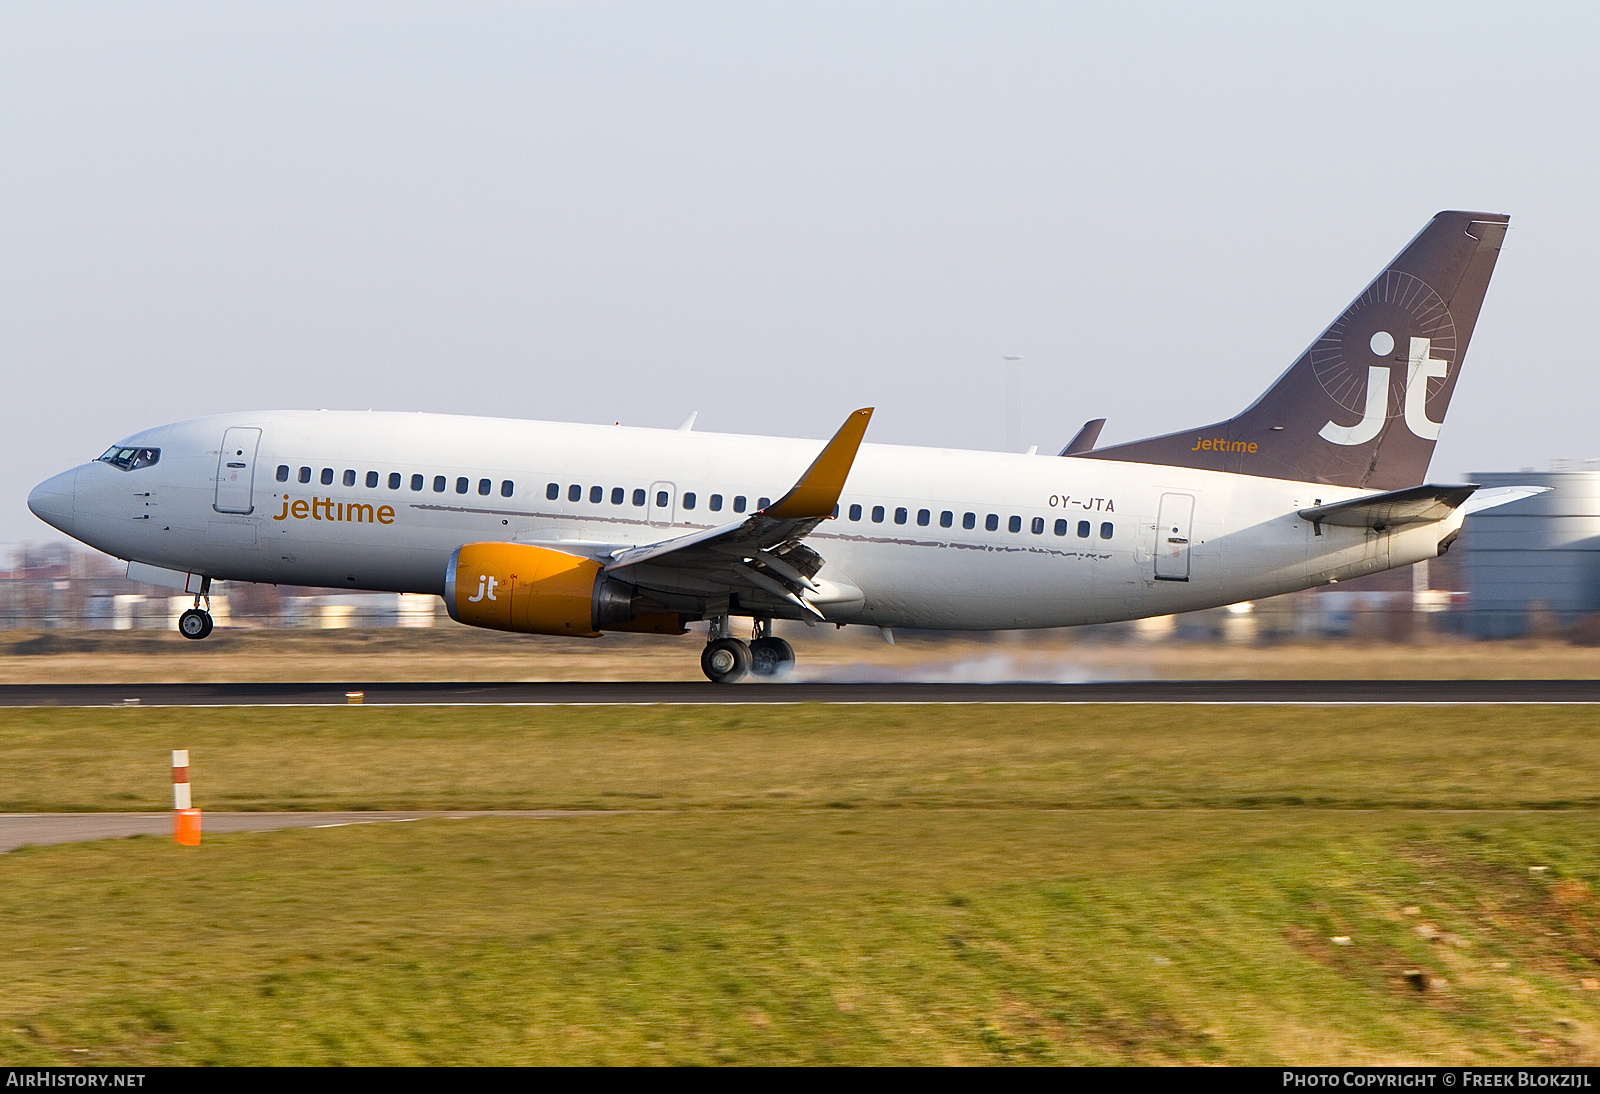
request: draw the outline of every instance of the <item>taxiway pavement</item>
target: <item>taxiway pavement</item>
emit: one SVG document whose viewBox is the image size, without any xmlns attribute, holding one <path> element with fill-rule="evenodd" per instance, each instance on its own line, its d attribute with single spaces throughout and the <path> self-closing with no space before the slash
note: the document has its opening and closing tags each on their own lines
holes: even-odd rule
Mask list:
<svg viewBox="0 0 1600 1094">
<path fill-rule="evenodd" d="M 0 814 L 0 852 L 8 852 L 24 847 L 146 835 L 170 837 L 174 832 L 172 812 L 141 813 L 48 813 Z M 294 828 L 328 828 L 359 824 L 412 821 L 427 819 L 471 819 L 493 817 L 529 819 L 550 819 L 594 815 L 618 815 L 611 811 L 567 810 L 506 810 L 484 811 L 452 811 L 268 812 L 205 812 L 202 816 L 203 832 L 213 834 L 266 831 Z"/>
</svg>

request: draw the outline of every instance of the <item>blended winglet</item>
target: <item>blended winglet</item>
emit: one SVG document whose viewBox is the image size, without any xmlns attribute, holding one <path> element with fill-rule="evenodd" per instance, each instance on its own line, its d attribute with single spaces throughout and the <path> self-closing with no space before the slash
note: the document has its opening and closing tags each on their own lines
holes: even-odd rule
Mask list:
<svg viewBox="0 0 1600 1094">
<path fill-rule="evenodd" d="M 874 410 L 870 406 L 852 413 L 789 492 L 765 509 L 763 515 L 777 519 L 819 519 L 831 516 L 841 493 Z"/>
</svg>

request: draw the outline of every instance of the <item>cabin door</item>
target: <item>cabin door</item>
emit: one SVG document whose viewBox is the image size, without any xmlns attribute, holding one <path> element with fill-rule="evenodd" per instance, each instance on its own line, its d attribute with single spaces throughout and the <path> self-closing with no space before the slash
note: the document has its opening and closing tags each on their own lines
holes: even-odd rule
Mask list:
<svg viewBox="0 0 1600 1094">
<path fill-rule="evenodd" d="M 253 510 L 253 474 L 261 432 L 260 428 L 234 427 L 225 431 L 220 450 L 214 507 L 219 513 L 250 514 Z"/>
<path fill-rule="evenodd" d="M 1190 539 L 1195 497 L 1185 494 L 1168 493 L 1162 495 L 1156 531 L 1155 558 L 1155 576 L 1157 580 L 1188 581 L 1190 576 Z"/>
</svg>

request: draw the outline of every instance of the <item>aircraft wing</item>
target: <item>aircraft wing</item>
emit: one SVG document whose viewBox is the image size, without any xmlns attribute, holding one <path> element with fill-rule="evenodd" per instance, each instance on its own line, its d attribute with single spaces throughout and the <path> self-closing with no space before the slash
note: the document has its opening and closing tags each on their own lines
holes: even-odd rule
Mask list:
<svg viewBox="0 0 1600 1094">
<path fill-rule="evenodd" d="M 1405 525 L 1436 522 L 1447 517 L 1480 489 L 1476 484 L 1456 485 L 1422 485 L 1299 510 L 1298 515 L 1314 524 L 1369 528 L 1378 531 Z"/>
<path fill-rule="evenodd" d="M 820 619 L 824 614 L 804 597 L 823 591 L 812 579 L 824 562 L 821 556 L 800 542 L 823 520 L 832 516 L 873 411 L 870 407 L 853 412 L 789 492 L 763 510 L 737 522 L 664 541 L 615 551 L 603 569 L 644 589 L 672 595 L 711 596 L 738 593 L 782 601 Z"/>
</svg>

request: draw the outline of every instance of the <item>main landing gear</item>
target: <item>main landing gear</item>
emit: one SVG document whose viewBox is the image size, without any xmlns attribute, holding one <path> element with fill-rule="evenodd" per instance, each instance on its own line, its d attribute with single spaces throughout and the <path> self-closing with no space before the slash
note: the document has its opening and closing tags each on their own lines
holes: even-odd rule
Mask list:
<svg viewBox="0 0 1600 1094">
<path fill-rule="evenodd" d="M 210 611 L 200 608 L 203 597 L 208 610 L 210 597 L 204 593 L 195 596 L 194 606 L 181 614 L 177 626 L 179 633 L 187 639 L 200 640 L 209 636 L 215 627 Z M 209 590 L 210 578 L 205 578 L 203 587 Z"/>
<path fill-rule="evenodd" d="M 753 638 L 749 644 L 728 635 L 728 616 L 716 616 L 710 620 L 710 638 L 701 656 L 702 669 L 709 680 L 716 683 L 733 683 L 743 678 L 747 673 L 764 678 L 777 678 L 787 675 L 793 668 L 796 656 L 792 647 L 786 640 L 771 635 L 771 618 L 755 619 Z"/>
</svg>

